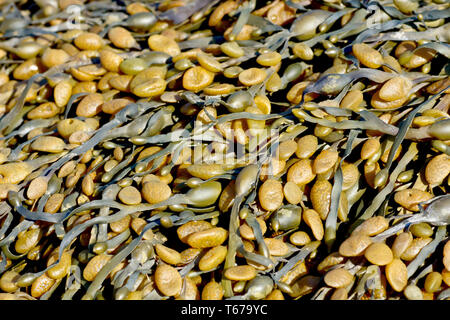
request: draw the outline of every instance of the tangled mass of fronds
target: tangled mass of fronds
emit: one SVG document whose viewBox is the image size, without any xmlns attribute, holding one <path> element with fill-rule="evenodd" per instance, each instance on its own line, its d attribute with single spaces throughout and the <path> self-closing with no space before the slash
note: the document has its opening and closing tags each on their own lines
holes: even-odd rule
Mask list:
<svg viewBox="0 0 450 320">
<path fill-rule="evenodd" d="M 0 300 L 63 300 L 266 299 L 363 300 L 378 299 L 441 300 L 450 298 L 450 199 L 448 192 L 450 181 L 450 45 L 450 4 L 444 0 L 271 0 L 174 0 L 170 1 L 0 0 Z"/>
</svg>

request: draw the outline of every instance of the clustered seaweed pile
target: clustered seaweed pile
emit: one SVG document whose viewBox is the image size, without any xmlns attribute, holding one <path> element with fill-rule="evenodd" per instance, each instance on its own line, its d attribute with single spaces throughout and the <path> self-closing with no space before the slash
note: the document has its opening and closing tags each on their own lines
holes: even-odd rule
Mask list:
<svg viewBox="0 0 450 320">
<path fill-rule="evenodd" d="M 450 45 L 450 4 L 444 0 L 393 0 L 371 1 L 341 0 L 287 0 L 257 1 L 179 0 L 165 1 L 5 0 L 0 5 L 0 299 L 108 299 L 311 299 L 356 300 L 379 299 L 441 300 L 450 298 L 450 243 L 448 239 L 450 166 Z"/>
</svg>

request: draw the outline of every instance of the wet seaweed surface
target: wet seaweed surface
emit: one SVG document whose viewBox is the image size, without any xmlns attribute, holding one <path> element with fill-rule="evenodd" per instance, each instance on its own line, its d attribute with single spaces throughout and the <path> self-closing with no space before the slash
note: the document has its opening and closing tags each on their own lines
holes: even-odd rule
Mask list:
<svg viewBox="0 0 450 320">
<path fill-rule="evenodd" d="M 450 298 L 450 244 L 447 226 L 450 222 L 450 79 L 450 4 L 443 0 L 334 1 L 294 0 L 255 1 L 179 0 L 166 1 L 0 0 L 0 300 L 222 300 L 445 300 Z"/>
</svg>

